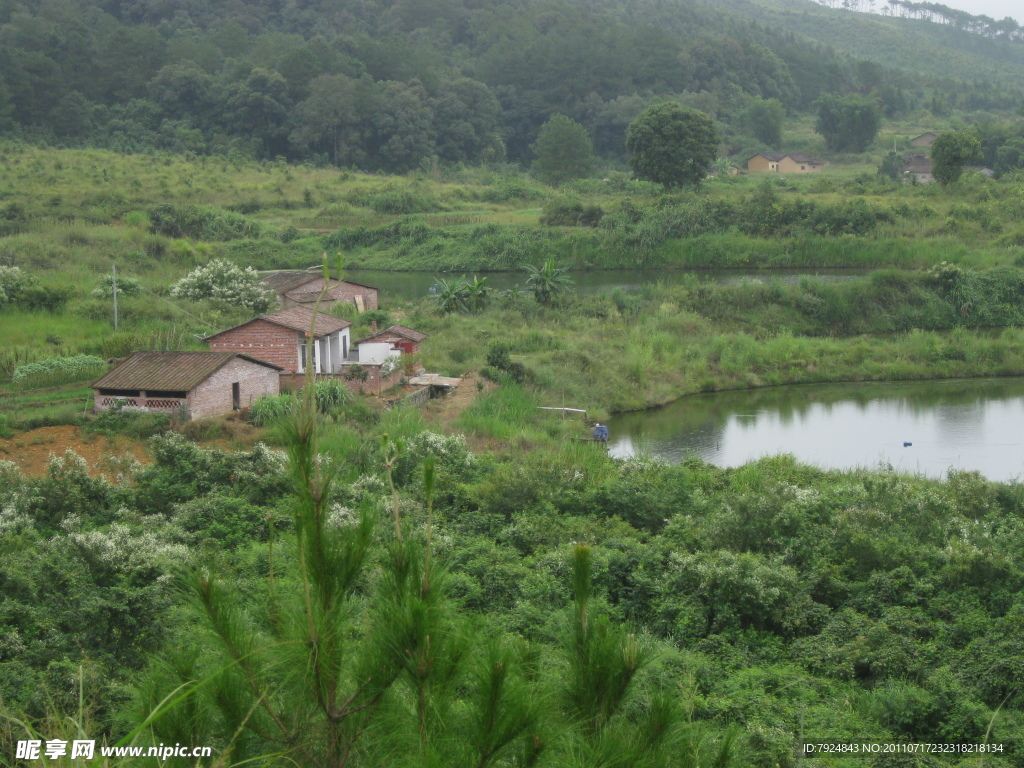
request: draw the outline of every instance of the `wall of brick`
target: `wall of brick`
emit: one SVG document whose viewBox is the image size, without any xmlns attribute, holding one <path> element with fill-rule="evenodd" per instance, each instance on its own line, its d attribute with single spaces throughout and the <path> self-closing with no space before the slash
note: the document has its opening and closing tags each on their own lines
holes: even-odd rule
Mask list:
<svg viewBox="0 0 1024 768">
<path fill-rule="evenodd" d="M 298 365 L 298 348 L 301 338 L 300 332 L 260 319 L 255 320 L 225 332 L 209 341 L 210 351 L 230 351 L 242 353 L 279 366 L 286 371 L 294 372 Z"/>
<path fill-rule="evenodd" d="M 403 381 L 403 372 L 400 368 L 384 376 L 380 376 L 380 366 L 366 365 L 363 369 L 368 373 L 365 381 L 345 378 L 341 375 L 317 375 L 315 379 L 320 380 L 328 378 L 338 378 L 343 381 L 348 389 L 355 394 L 364 394 L 375 395 L 385 392 Z M 280 385 L 282 390 L 300 390 L 304 386 L 305 376 L 301 374 L 289 373 L 282 373 L 280 377 Z"/>
<path fill-rule="evenodd" d="M 249 407 L 253 401 L 260 397 L 279 394 L 280 388 L 280 377 L 279 372 L 271 368 L 241 359 L 236 359 L 221 368 L 190 392 L 188 397 L 191 418 L 196 419 L 219 415 L 233 411 L 232 384 L 238 382 L 240 386 L 240 406 L 244 409 Z"/>
</svg>

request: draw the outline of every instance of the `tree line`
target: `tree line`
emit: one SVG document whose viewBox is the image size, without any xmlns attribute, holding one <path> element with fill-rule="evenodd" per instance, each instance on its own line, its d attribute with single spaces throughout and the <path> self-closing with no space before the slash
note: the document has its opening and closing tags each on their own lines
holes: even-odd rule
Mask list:
<svg viewBox="0 0 1024 768">
<path fill-rule="evenodd" d="M 464 2 L 311 4 L 299 10 L 256 1 L 239 7 L 208 3 L 80 2 L 44 6 L 11 0 L 0 7 L 0 128 L 10 136 L 59 144 L 100 146 L 127 152 L 158 150 L 287 159 L 404 173 L 426 162 L 465 163 L 530 160 L 541 127 L 553 114 L 564 114 L 586 127 L 598 157 L 624 162 L 626 127 L 653 101 L 671 100 L 705 112 L 720 123 L 738 126 L 722 133 L 738 153 L 770 144 L 740 119 L 759 100 L 775 102 L 788 114 L 809 110 L 823 93 L 872 95 L 889 118 L 941 99 L 954 106 L 970 96 L 974 108 L 1002 109 L 1008 97 L 1000 88 L 934 82 L 866 62 L 855 62 L 792 35 L 732 17 L 666 1 L 635 9 L 611 1 L 599 4 Z"/>
</svg>

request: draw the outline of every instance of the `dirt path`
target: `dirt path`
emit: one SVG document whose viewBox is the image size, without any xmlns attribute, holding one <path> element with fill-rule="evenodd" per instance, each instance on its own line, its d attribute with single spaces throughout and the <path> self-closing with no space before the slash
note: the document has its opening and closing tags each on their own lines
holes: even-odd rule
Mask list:
<svg viewBox="0 0 1024 768">
<path fill-rule="evenodd" d="M 148 463 L 151 459 L 145 446 L 139 442 L 123 436 L 117 436 L 113 438 L 84 432 L 77 426 L 56 426 L 41 428 L 22 433 L 8 439 L 0 439 L 0 461 L 12 461 L 25 473 L 31 475 L 41 475 L 45 473 L 50 454 L 61 456 L 70 448 L 85 459 L 89 467 L 90 474 L 113 476 L 118 471 L 111 459 L 121 458 L 128 454 L 143 463 Z"/>
<path fill-rule="evenodd" d="M 494 383 L 488 380 L 480 378 L 475 371 L 464 376 L 460 385 L 449 395 L 433 399 L 423 407 L 422 412 L 426 420 L 443 428 L 449 430 L 462 413 L 476 398 L 482 391 L 478 388 L 478 382 L 483 382 L 483 393 L 489 391 L 497 387 Z"/>
</svg>

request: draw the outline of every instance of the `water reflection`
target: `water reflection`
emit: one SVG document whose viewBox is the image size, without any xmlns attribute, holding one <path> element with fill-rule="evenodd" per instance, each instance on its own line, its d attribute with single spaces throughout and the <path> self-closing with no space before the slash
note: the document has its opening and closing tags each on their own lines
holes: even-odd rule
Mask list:
<svg viewBox="0 0 1024 768">
<path fill-rule="evenodd" d="M 671 406 L 651 411 L 617 416 L 609 421 L 612 455 L 623 457 L 642 451 L 678 463 L 690 453 L 722 466 L 737 466 L 767 455 L 790 453 L 805 462 L 831 468 L 874 467 L 883 461 L 901 470 L 941 476 L 950 468 L 976 470 L 993 479 L 1008 480 L 1024 475 L 1024 379 L 822 385 L 772 388 L 686 397 Z"/>
</svg>

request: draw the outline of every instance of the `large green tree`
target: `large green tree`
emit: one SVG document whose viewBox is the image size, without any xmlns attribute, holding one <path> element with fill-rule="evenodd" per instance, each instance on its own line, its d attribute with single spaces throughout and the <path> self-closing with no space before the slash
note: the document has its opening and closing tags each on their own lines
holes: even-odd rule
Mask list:
<svg viewBox="0 0 1024 768">
<path fill-rule="evenodd" d="M 815 126 L 815 131 L 822 135 L 829 150 L 862 152 L 871 144 L 878 132 L 881 122 L 881 111 L 876 98 L 854 94 L 843 96 L 836 94 L 825 94 L 819 99 L 817 120 Z"/>
<path fill-rule="evenodd" d="M 592 172 L 594 158 L 591 140 L 585 127 L 563 114 L 555 114 L 541 127 L 537 140 L 531 147 L 536 157 L 531 167 L 532 174 L 538 179 L 553 186 L 558 186 L 567 181 L 588 176 Z"/>
<path fill-rule="evenodd" d="M 626 145 L 630 155 L 630 164 L 636 176 L 672 188 L 687 186 L 699 186 L 716 157 L 719 137 L 711 118 L 703 112 L 671 102 L 649 106 L 630 124 L 626 138 Z"/>
<path fill-rule="evenodd" d="M 785 111 L 778 99 L 765 99 L 753 96 L 739 116 L 739 123 L 745 133 L 758 139 L 770 148 L 777 149 L 781 144 L 781 134 Z"/>
<path fill-rule="evenodd" d="M 960 178 L 964 165 L 974 162 L 980 162 L 982 158 L 981 144 L 978 135 L 972 131 L 956 131 L 941 134 L 935 141 L 931 148 L 933 175 L 944 187 L 954 183 Z"/>
</svg>

